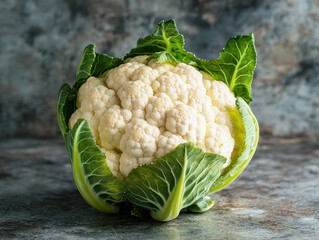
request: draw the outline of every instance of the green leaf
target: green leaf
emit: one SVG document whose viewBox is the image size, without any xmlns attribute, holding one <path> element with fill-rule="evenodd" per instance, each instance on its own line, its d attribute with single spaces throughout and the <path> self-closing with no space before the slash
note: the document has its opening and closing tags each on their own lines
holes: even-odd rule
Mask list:
<svg viewBox="0 0 319 240">
<path fill-rule="evenodd" d="M 70 131 L 69 130 L 68 123 L 71 116 L 74 112 L 76 109 L 76 102 L 77 94 L 78 90 L 80 87 L 86 80 L 82 79 L 80 81 L 76 82 L 72 89 L 68 84 L 64 83 L 60 88 L 58 98 L 57 114 L 58 122 L 63 137 L 65 140 L 65 134 Z"/>
<path fill-rule="evenodd" d="M 140 55 L 150 55 L 150 58 L 156 58 L 158 62 L 171 62 L 176 63 L 181 62 L 189 64 L 209 74 L 214 80 L 221 81 L 227 84 L 236 97 L 241 97 L 248 103 L 252 101 L 251 94 L 251 84 L 254 70 L 256 66 L 256 58 L 257 56 L 254 44 L 254 37 L 252 33 L 249 36 L 239 35 L 230 39 L 223 50 L 221 51 L 219 59 L 207 60 L 199 59 L 193 54 L 184 50 L 184 38 L 178 31 L 174 20 L 167 21 L 161 21 L 157 26 L 153 34 L 138 40 L 137 47 L 133 49 L 126 55 L 124 59 Z"/>
<path fill-rule="evenodd" d="M 196 203 L 195 203 L 187 208 L 188 211 L 192 212 L 199 213 L 207 211 L 213 207 L 214 203 L 214 199 L 212 199 L 208 196 L 206 196 L 200 201 Z"/>
<path fill-rule="evenodd" d="M 259 136 L 259 128 L 258 123 L 248 104 L 241 98 L 239 96 L 236 100 L 236 104 L 242 119 L 245 131 L 244 148 L 238 158 L 228 167 L 227 167 L 223 173 L 217 180 L 213 185 L 210 191 L 212 193 L 220 190 L 224 188 L 236 179 L 239 175 L 246 167 L 250 161 L 254 154 L 257 147 Z"/>
<path fill-rule="evenodd" d="M 222 81 L 227 84 L 236 97 L 241 97 L 248 103 L 252 101 L 251 94 L 251 84 L 253 76 L 253 72 L 256 66 L 257 58 L 256 52 L 254 44 L 254 37 L 252 33 L 248 36 L 239 35 L 230 39 L 227 43 L 225 48 L 221 51 L 219 59 L 207 61 L 203 60 L 197 60 L 197 67 L 212 76 L 214 80 Z"/>
<path fill-rule="evenodd" d="M 94 62 L 92 66 L 91 72 L 91 76 L 98 77 L 99 77 L 107 71 L 118 66 L 123 63 L 123 60 L 120 58 L 114 58 L 109 56 L 105 54 L 95 53 L 96 55 Z"/>
<path fill-rule="evenodd" d="M 153 58 L 156 58 L 158 62 L 190 62 L 189 54 L 183 49 L 184 45 L 184 36 L 180 35 L 178 31 L 174 20 L 168 20 L 159 22 L 153 34 L 148 36 L 144 38 L 139 39 L 137 43 L 137 47 L 132 49 L 124 58 L 124 59 L 141 55 L 149 55 Z"/>
<path fill-rule="evenodd" d="M 70 93 L 72 92 L 70 87 L 69 85 L 65 83 L 60 88 L 59 92 L 58 101 L 57 112 L 58 122 L 63 138 L 65 138 L 65 134 L 69 131 L 68 124 L 67 124 L 72 114 L 75 110 L 75 100 L 70 99 Z"/>
<path fill-rule="evenodd" d="M 76 75 L 76 81 L 81 81 L 79 80 L 85 79 L 85 80 L 91 76 L 91 71 L 96 55 L 94 48 L 95 50 L 95 48 L 93 44 L 89 44 L 85 49 L 80 63 L 77 70 Z"/>
<path fill-rule="evenodd" d="M 142 207 L 151 211 L 151 215 L 155 220 L 162 221 L 169 221 L 177 217 L 182 209 L 191 205 L 202 199 L 207 195 L 212 185 L 220 175 L 222 170 L 222 165 L 227 160 L 219 155 L 209 153 L 205 153 L 200 149 L 195 147 L 193 143 L 185 143 L 179 145 L 175 150 L 164 156 L 157 159 L 154 163 L 137 167 L 130 172 L 124 184 L 126 189 L 128 200 L 135 205 Z"/>
<path fill-rule="evenodd" d="M 85 200 L 93 207 L 101 211 L 109 213 L 116 213 L 119 211 L 119 207 L 116 203 L 122 202 L 124 199 L 124 186 L 122 181 L 113 175 L 107 165 L 105 155 L 96 144 L 87 121 L 83 119 L 79 119 L 70 132 L 65 137 L 68 151 L 71 161 L 75 182 L 79 191 Z"/>
<path fill-rule="evenodd" d="M 118 66 L 124 62 L 121 58 L 114 58 L 109 56 L 105 54 L 97 53 L 95 51 L 95 47 L 92 43 L 85 48 L 85 49 L 79 66 L 78 67 L 76 75 L 76 80 L 77 82 L 85 80 L 92 76 L 94 77 L 98 77 L 100 76 L 108 70 Z"/>
</svg>

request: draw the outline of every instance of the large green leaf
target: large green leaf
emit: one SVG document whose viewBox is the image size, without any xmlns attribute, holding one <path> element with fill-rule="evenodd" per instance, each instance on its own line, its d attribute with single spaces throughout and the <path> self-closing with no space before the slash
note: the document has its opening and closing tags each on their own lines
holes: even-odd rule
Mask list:
<svg viewBox="0 0 319 240">
<path fill-rule="evenodd" d="M 225 48 L 221 51 L 219 59 L 209 60 L 210 61 L 203 60 L 197 61 L 197 68 L 206 72 L 210 74 L 213 78 L 215 80 L 221 81 L 227 84 L 236 97 L 241 97 L 248 103 L 252 101 L 251 94 L 251 84 L 253 76 L 253 72 L 256 66 L 257 57 L 255 48 L 254 43 L 254 37 L 252 33 L 248 36 L 241 35 L 231 38 L 227 43 Z"/>
<path fill-rule="evenodd" d="M 114 58 L 109 56 L 105 54 L 97 53 L 95 51 L 95 47 L 92 43 L 85 48 L 85 49 L 80 63 L 77 70 L 76 77 L 76 81 L 78 82 L 82 80 L 88 80 L 86 79 L 92 76 L 94 77 L 98 77 L 108 70 L 118 66 L 124 62 L 121 58 Z"/>
<path fill-rule="evenodd" d="M 243 150 L 237 159 L 234 160 L 231 165 L 227 167 L 223 173 L 217 180 L 213 185 L 210 191 L 212 193 L 221 190 L 235 180 L 239 175 L 246 167 L 250 161 L 254 154 L 257 147 L 259 136 L 259 128 L 258 123 L 248 104 L 241 98 L 239 96 L 236 100 L 236 104 L 240 114 L 242 118 L 243 124 L 245 131 L 245 136 Z"/>
<path fill-rule="evenodd" d="M 132 49 L 123 59 L 140 55 L 149 55 L 153 58 L 156 58 L 158 62 L 190 62 L 189 56 L 190 58 L 193 55 L 188 53 L 183 49 L 184 45 L 184 36 L 180 35 L 178 31 L 174 20 L 170 20 L 166 21 L 162 21 L 157 25 L 155 30 L 153 34 L 148 36 L 144 38 L 139 39 L 137 43 L 137 47 Z"/>
<path fill-rule="evenodd" d="M 128 200 L 135 205 L 142 207 L 151 211 L 151 216 L 158 221 L 168 221 L 176 218 L 181 210 L 203 199 L 208 193 L 212 185 L 220 175 L 222 170 L 222 166 L 226 159 L 219 155 L 208 153 L 204 153 L 201 149 L 197 148 L 191 143 L 185 143 L 179 145 L 175 150 L 164 156 L 157 159 L 154 163 L 138 167 L 130 172 L 125 182 L 126 191 Z"/>
<path fill-rule="evenodd" d="M 109 213 L 116 213 L 119 211 L 119 207 L 116 203 L 122 202 L 124 199 L 124 189 L 123 182 L 112 174 L 106 163 L 106 157 L 96 144 L 87 121 L 83 119 L 79 119 L 70 132 L 65 136 L 69 155 L 71 160 L 74 178 L 78 189 L 85 200 L 92 206 L 101 211 Z"/>
<path fill-rule="evenodd" d="M 85 80 L 91 76 L 91 71 L 96 55 L 94 48 L 95 50 L 95 48 L 93 44 L 89 44 L 84 50 L 82 58 L 77 70 L 76 75 L 76 81 Z"/>
</svg>

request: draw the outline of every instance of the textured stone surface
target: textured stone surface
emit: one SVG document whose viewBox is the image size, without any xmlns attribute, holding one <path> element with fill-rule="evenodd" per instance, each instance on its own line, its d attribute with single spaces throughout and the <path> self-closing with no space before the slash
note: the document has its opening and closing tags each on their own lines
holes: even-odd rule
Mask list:
<svg viewBox="0 0 319 240">
<path fill-rule="evenodd" d="M 263 127 L 277 134 L 304 132 L 319 133 L 319 101 L 317 96 L 319 92 L 319 2 L 315 0 L 264 1 L 260 0 L 218 0 L 214 1 L 202 0 L 174 0 L 154 1 L 140 0 L 124 1 L 114 0 L 104 1 L 60 0 L 52 1 L 32 0 L 28 1 L 4 0 L 0 2 L 0 81 L 0 136 L 35 136 L 46 137 L 59 135 L 56 117 L 56 100 L 59 87 L 63 82 L 73 83 L 76 68 L 80 60 L 83 49 L 89 43 L 94 43 L 99 51 L 115 56 L 122 56 L 135 45 L 138 38 L 152 32 L 156 23 L 162 19 L 175 18 L 180 30 L 186 36 L 186 48 L 203 58 L 215 58 L 230 36 L 254 32 L 259 58 L 253 88 L 254 101 L 252 107 Z"/>
<path fill-rule="evenodd" d="M 212 210 L 202 214 L 183 213 L 175 220 L 168 223 L 159 223 L 152 220 L 133 217 L 125 213 L 117 215 L 109 215 L 98 212 L 88 205 L 80 196 L 73 181 L 71 168 L 63 142 L 48 140 L 16 139 L 0 142 L 0 239 L 154 239 L 220 239 L 317 239 L 319 235 L 319 193 L 318 189 L 319 175 L 319 148 L 318 139 L 309 139 L 305 137 L 299 137 L 275 138 L 271 137 L 262 139 L 256 154 L 251 163 L 241 176 L 226 189 L 211 196 L 217 200 Z"/>
</svg>

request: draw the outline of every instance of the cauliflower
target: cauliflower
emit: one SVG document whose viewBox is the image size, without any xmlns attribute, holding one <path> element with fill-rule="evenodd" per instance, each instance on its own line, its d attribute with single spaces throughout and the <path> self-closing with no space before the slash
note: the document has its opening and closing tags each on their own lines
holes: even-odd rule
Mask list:
<svg viewBox="0 0 319 240">
<path fill-rule="evenodd" d="M 184 38 L 178 31 L 173 20 L 160 22 L 152 35 L 139 39 L 136 46 L 121 59 L 95 52 L 94 45 L 90 44 L 85 48 L 81 62 L 77 70 L 75 84 L 71 87 L 65 83 L 60 88 L 57 112 L 60 130 L 65 141 L 71 161 L 74 179 L 80 193 L 89 204 L 99 210 L 108 213 L 119 213 L 121 205 L 134 206 L 130 214 L 137 215 L 143 209 L 148 210 L 153 219 L 160 221 L 169 221 L 177 217 L 182 209 L 192 212 L 202 212 L 212 208 L 214 201 L 207 195 L 222 189 L 231 183 L 247 166 L 257 147 L 259 132 L 258 123 L 249 106 L 251 99 L 251 84 L 256 63 L 256 54 L 253 35 L 241 35 L 231 38 L 221 52 L 219 59 L 205 60 L 198 58 L 184 49 Z"/>
<path fill-rule="evenodd" d="M 78 118 L 87 119 L 97 143 L 112 160 L 107 162 L 113 174 L 119 177 L 127 176 L 132 169 L 144 164 L 153 162 L 157 158 L 170 152 L 180 144 L 186 142 L 192 142 L 204 151 L 219 154 L 227 158 L 227 162 L 223 165 L 223 169 L 231 163 L 231 155 L 235 145 L 236 127 L 229 112 L 236 108 L 234 96 L 225 83 L 213 80 L 193 67 L 183 63 L 176 64 L 162 63 L 157 63 L 153 60 L 148 61 L 146 56 L 138 56 L 130 59 L 125 63 L 111 70 L 102 78 L 91 77 L 80 87 L 77 99 L 78 109 L 72 114 L 69 123 L 71 129 Z"/>
</svg>

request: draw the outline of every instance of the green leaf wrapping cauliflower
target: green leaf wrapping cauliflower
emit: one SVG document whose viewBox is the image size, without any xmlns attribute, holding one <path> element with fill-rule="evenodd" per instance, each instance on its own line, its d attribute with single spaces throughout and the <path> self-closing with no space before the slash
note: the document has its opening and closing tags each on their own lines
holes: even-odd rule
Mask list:
<svg viewBox="0 0 319 240">
<path fill-rule="evenodd" d="M 129 201 L 133 206 L 149 210 L 153 218 L 160 221 L 168 221 L 177 217 L 182 209 L 194 212 L 202 212 L 211 208 L 214 202 L 207 195 L 223 188 L 233 181 L 245 168 L 254 154 L 258 140 L 258 124 L 248 105 L 251 100 L 250 93 L 250 86 L 256 62 L 256 55 L 253 36 L 238 36 L 229 40 L 219 59 L 206 61 L 199 59 L 183 49 L 185 39 L 178 33 L 174 20 L 160 22 L 152 35 L 138 41 L 137 46 L 128 53 L 123 60 L 94 52 L 94 45 L 89 45 L 84 52 L 82 60 L 77 72 L 77 80 L 72 89 L 66 84 L 62 85 L 59 95 L 58 118 L 61 131 L 66 142 L 72 165 L 75 181 L 80 192 L 89 204 L 103 212 L 114 213 L 119 211 L 121 203 Z"/>
</svg>

